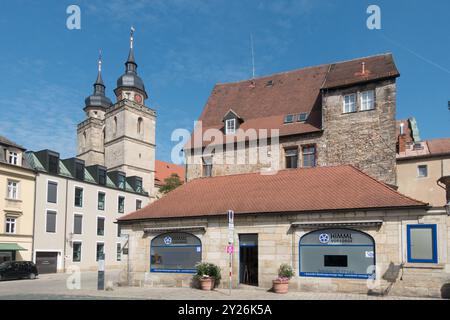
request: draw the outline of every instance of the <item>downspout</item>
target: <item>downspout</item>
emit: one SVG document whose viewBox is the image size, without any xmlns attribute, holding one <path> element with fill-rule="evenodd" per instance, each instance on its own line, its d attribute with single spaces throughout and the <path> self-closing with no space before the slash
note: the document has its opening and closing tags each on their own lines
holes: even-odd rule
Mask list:
<svg viewBox="0 0 450 320">
<path fill-rule="evenodd" d="M 37 170 L 34 170 L 35 177 L 34 184 L 34 199 L 33 218 L 32 238 L 32 245 L 31 260 L 35 263 L 36 263 L 35 254 L 35 239 L 36 219 L 36 210 L 37 202 L 36 204 L 37 198 L 37 178 L 39 174 Z"/>
<path fill-rule="evenodd" d="M 68 213 L 67 215 L 68 207 L 68 179 L 66 179 L 66 183 L 65 200 L 65 212 L 64 219 L 65 223 L 64 228 L 64 242 L 63 255 L 62 260 L 63 258 L 63 271 L 65 274 L 66 270 L 66 257 L 67 237 L 67 221 Z"/>
</svg>

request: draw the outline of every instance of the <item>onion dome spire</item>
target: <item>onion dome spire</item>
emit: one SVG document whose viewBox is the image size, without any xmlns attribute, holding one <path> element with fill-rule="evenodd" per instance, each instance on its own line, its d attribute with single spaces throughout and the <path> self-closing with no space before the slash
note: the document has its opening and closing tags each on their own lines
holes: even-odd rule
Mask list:
<svg viewBox="0 0 450 320">
<path fill-rule="evenodd" d="M 125 72 L 117 81 L 117 87 L 115 90 L 116 95 L 119 96 L 121 89 L 135 90 L 143 94 L 145 100 L 148 96 L 146 92 L 144 84 L 141 78 L 137 74 L 137 64 L 135 59 L 134 48 L 134 36 L 135 28 L 131 26 L 130 37 L 130 48 L 127 60 L 125 63 Z"/>
<path fill-rule="evenodd" d="M 101 49 L 99 53 L 98 66 L 98 72 L 96 80 L 94 84 L 94 93 L 90 96 L 85 99 L 85 103 L 86 107 L 98 107 L 107 108 L 111 106 L 112 104 L 111 100 L 105 96 L 105 86 L 102 77 L 102 53 Z"/>
</svg>

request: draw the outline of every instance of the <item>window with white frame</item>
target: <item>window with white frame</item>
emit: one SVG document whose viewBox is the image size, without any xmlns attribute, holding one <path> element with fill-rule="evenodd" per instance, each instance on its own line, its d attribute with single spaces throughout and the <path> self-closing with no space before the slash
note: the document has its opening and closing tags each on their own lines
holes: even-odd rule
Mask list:
<svg viewBox="0 0 450 320">
<path fill-rule="evenodd" d="M 15 234 L 16 232 L 16 218 L 8 217 L 6 217 L 5 226 L 5 233 L 8 234 Z"/>
<path fill-rule="evenodd" d="M 73 252 L 72 261 L 75 262 L 81 262 L 81 257 L 82 243 L 80 242 L 73 242 Z"/>
<path fill-rule="evenodd" d="M 13 181 L 9 180 L 8 183 L 7 191 L 8 199 L 12 199 L 17 200 L 18 198 L 18 183 L 17 181 Z"/>
<path fill-rule="evenodd" d="M 426 165 L 419 165 L 418 168 L 418 177 L 420 178 L 424 178 L 428 177 L 428 166 Z"/>
<path fill-rule="evenodd" d="M 9 164 L 18 165 L 18 154 L 15 152 L 11 152 L 10 150 L 9 155 L 9 159 L 8 159 Z"/>
<path fill-rule="evenodd" d="M 235 134 L 236 130 L 236 119 L 230 119 L 226 120 L 226 134 Z"/>
<path fill-rule="evenodd" d="M 344 96 L 344 108 L 343 112 L 345 113 L 349 113 L 356 112 L 356 94 L 350 94 Z"/>
<path fill-rule="evenodd" d="M 373 110 L 375 107 L 375 95 L 374 90 L 370 90 L 361 93 L 361 110 L 364 111 Z"/>
</svg>

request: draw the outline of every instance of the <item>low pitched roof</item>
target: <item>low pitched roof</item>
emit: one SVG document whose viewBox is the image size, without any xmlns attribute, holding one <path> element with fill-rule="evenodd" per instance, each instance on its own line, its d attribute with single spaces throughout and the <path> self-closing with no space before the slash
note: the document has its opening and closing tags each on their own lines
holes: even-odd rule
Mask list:
<svg viewBox="0 0 450 320">
<path fill-rule="evenodd" d="M 160 186 L 164 185 L 165 181 L 164 180 L 169 177 L 173 174 L 177 174 L 182 182 L 184 182 L 185 175 L 185 171 L 184 167 L 170 163 L 164 162 L 156 159 L 155 164 L 155 185 Z"/>
<path fill-rule="evenodd" d="M 199 119 L 202 123 L 202 133 L 209 129 L 215 129 L 222 130 L 224 125 L 222 121 L 227 112 L 231 109 L 245 120 L 240 126 L 241 130 L 254 129 L 280 129 L 280 136 L 318 132 L 322 130 L 321 101 L 321 90 L 348 86 L 371 81 L 398 77 L 399 74 L 391 54 L 380 55 L 342 62 L 306 68 L 243 81 L 233 83 L 217 84 L 214 88 Z M 284 125 L 284 119 L 286 115 L 294 115 L 304 113 L 310 114 L 306 123 L 300 122 Z M 186 144 L 185 149 L 207 145 L 210 141 L 204 141 L 198 146 L 191 140 Z M 365 74 L 361 73 L 363 61 L 365 65 Z"/>
<path fill-rule="evenodd" d="M 341 210 L 352 210 L 426 207 L 425 203 L 415 200 L 399 193 L 385 184 L 378 181 L 352 166 L 346 166 L 307 168 L 280 171 L 276 174 L 270 175 L 264 175 L 256 173 L 196 179 L 176 189 L 161 199 L 140 210 L 120 218 L 119 221 L 128 221 L 149 219 L 212 216 L 225 214 L 229 210 L 234 210 L 236 214 L 249 214 L 328 211 Z"/>
</svg>

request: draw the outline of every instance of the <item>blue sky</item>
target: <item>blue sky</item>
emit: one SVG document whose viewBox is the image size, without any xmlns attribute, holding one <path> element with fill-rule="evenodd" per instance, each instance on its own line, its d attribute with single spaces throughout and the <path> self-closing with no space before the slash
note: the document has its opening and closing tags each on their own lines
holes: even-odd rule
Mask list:
<svg viewBox="0 0 450 320">
<path fill-rule="evenodd" d="M 16 0 L 3 3 L 0 18 L 1 51 L 0 60 L 0 133 L 32 150 L 48 148 L 60 152 L 65 158 L 76 154 L 76 124 L 84 119 L 84 100 L 92 91 L 92 84 L 95 80 L 98 49 L 103 49 L 105 83 L 108 96 L 113 100 L 113 90 L 117 79 L 124 71 L 124 62 L 127 57 L 130 25 L 136 26 L 136 56 L 140 76 L 144 79 L 149 96 L 148 105 L 157 110 L 157 158 L 170 162 L 171 134 L 175 128 L 191 128 L 198 117 L 215 83 L 242 80 L 251 77 L 250 33 L 253 33 L 257 76 L 315 65 L 387 52 L 393 53 L 401 75 L 398 84 L 397 118 L 417 117 L 423 140 L 449 136 L 450 118 L 447 102 L 450 98 L 450 36 L 449 1 L 397 0 L 393 1 L 333 0 L 144 0 L 127 1 L 59 0 L 34 1 Z M 380 5 L 382 12 L 382 30 L 369 31 L 366 26 L 367 8 L 371 4 Z M 81 30 L 67 30 L 66 25 L 66 9 L 72 3 L 81 7 Z"/>
</svg>

